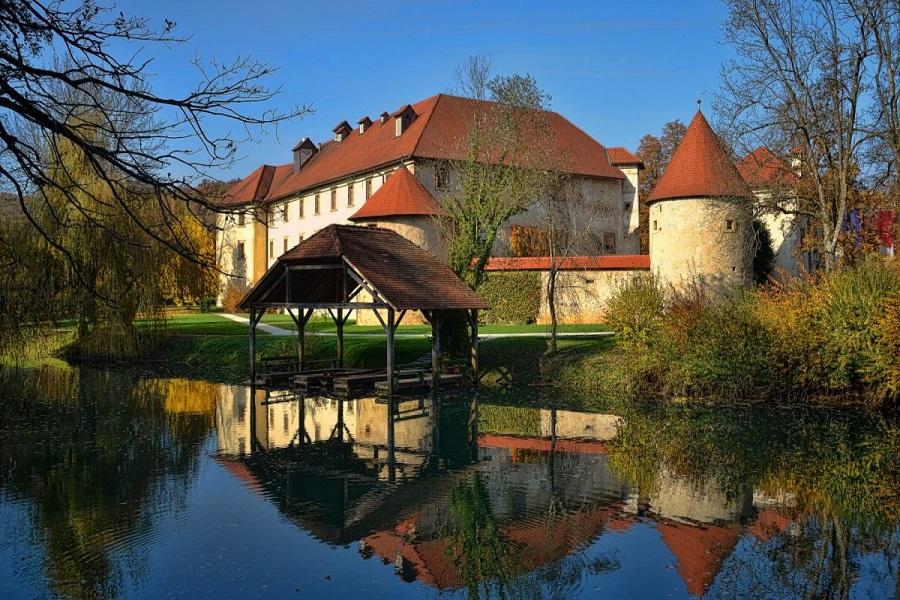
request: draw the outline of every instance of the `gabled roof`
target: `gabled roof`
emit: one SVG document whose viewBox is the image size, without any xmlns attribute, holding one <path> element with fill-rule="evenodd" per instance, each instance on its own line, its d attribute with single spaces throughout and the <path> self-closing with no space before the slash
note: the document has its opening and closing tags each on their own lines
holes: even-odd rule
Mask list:
<svg viewBox="0 0 900 600">
<path fill-rule="evenodd" d="M 406 167 L 399 167 L 386 181 L 365 203 L 356 213 L 348 218 L 352 221 L 398 216 L 446 216 L 447 212 L 442 208 L 419 180 Z"/>
<path fill-rule="evenodd" d="M 637 165 L 639 168 L 644 169 L 644 162 L 627 149 L 624 147 L 607 147 L 610 164 L 617 166 L 621 165 L 626 166 L 630 166 Z"/>
<path fill-rule="evenodd" d="M 753 199 L 752 192 L 729 157 L 721 142 L 709 125 L 702 113 L 698 111 L 693 119 L 667 167 L 647 199 L 648 203 L 667 199 L 686 198 L 727 197 Z"/>
<path fill-rule="evenodd" d="M 347 265 L 370 284 L 387 303 L 396 310 L 456 310 L 489 308 L 487 304 L 447 266 L 429 253 L 393 231 L 381 228 L 346 225 L 331 225 L 322 229 L 281 256 L 240 303 L 242 308 L 261 307 L 286 303 L 284 277 L 289 267 L 305 265 Z M 290 294 L 286 299 L 289 304 L 341 303 L 342 289 L 353 289 L 353 281 L 346 286 L 341 283 L 342 270 L 331 268 L 292 271 Z"/>
<path fill-rule="evenodd" d="M 763 189 L 781 186 L 790 186 L 799 183 L 799 178 L 786 160 L 777 156 L 766 147 L 762 146 L 736 162 L 736 167 L 746 183 L 754 189 Z"/>
<path fill-rule="evenodd" d="M 236 207 L 248 204 L 263 202 L 273 187 L 286 179 L 292 172 L 292 164 L 275 166 L 267 165 L 261 166 L 247 177 L 231 186 L 224 194 L 222 198 L 218 203 L 222 208 Z"/>
<path fill-rule="evenodd" d="M 469 134 L 478 117 L 498 108 L 496 103 L 440 94 L 397 109 L 394 114 L 401 113 L 410 106 L 417 116 L 399 137 L 395 135 L 395 128 L 389 117 L 386 121 L 376 120 L 361 133 L 358 128 L 351 131 L 339 142 L 331 140 L 322 144 L 318 152 L 297 171 L 270 187 L 263 201 L 275 201 L 358 174 L 396 164 L 414 158 L 460 160 L 465 159 Z M 554 146 L 547 149 L 547 156 L 557 157 L 564 156 L 567 163 L 566 168 L 573 174 L 601 178 L 624 179 L 624 174 L 609 162 L 605 147 L 556 112 L 546 112 Z M 242 185 L 249 177 L 235 185 Z"/>
</svg>

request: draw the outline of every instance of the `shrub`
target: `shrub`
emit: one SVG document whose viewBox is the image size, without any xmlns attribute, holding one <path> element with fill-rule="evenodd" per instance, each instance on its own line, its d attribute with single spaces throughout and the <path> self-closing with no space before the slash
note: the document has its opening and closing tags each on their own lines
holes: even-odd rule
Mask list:
<svg viewBox="0 0 900 600">
<path fill-rule="evenodd" d="M 490 323 L 519 324 L 535 323 L 539 312 L 541 300 L 541 277 L 539 272 L 490 272 L 476 291 L 491 305 L 490 309 L 481 312 L 480 321 Z"/>
<path fill-rule="evenodd" d="M 251 288 L 245 284 L 236 282 L 228 282 L 222 295 L 222 305 L 224 312 L 231 313 L 238 312 L 240 302 Z"/>
<path fill-rule="evenodd" d="M 667 302 L 665 290 L 657 278 L 649 274 L 636 276 L 618 284 L 607 303 L 605 312 L 607 323 L 617 335 L 619 343 L 648 345 L 662 329 L 663 317 Z"/>
<path fill-rule="evenodd" d="M 597 376 L 613 388 L 632 393 L 756 401 L 769 399 L 830 398 L 847 395 L 874 405 L 897 399 L 900 383 L 900 269 L 873 258 L 858 267 L 822 277 L 819 281 L 796 280 L 742 293 L 713 302 L 698 288 L 666 293 L 652 277 L 637 278 L 624 284 L 609 300 L 607 314 L 621 351 L 612 354 L 604 361 L 609 370 Z"/>
</svg>

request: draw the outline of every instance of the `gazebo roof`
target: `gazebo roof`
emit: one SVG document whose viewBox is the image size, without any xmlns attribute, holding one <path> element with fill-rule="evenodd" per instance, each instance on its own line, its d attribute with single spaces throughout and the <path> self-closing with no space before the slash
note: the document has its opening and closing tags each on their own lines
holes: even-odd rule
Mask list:
<svg viewBox="0 0 900 600">
<path fill-rule="evenodd" d="M 423 249 L 393 231 L 381 228 L 346 225 L 330 225 L 283 254 L 242 300 L 240 308 L 292 307 L 321 308 L 365 308 L 390 307 L 396 310 L 449 310 L 486 309 L 489 305 L 461 280 L 450 268 Z M 352 300 L 352 291 L 358 287 L 368 288 L 373 297 L 373 303 L 362 303 Z"/>
</svg>

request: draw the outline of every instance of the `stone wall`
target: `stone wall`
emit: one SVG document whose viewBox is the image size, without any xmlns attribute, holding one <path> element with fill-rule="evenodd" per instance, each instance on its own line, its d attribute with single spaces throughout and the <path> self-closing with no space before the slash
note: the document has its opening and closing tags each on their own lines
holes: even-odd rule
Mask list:
<svg viewBox="0 0 900 600">
<path fill-rule="evenodd" d="M 557 319 L 559 323 L 595 323 L 604 322 L 606 303 L 619 286 L 632 278 L 649 272 L 645 270 L 568 270 L 558 272 L 556 286 L 556 305 Z M 548 299 L 548 289 L 549 271 L 541 271 L 541 307 L 538 317 L 538 323 L 550 323 L 550 317 Z"/>
<path fill-rule="evenodd" d="M 726 293 L 739 285 L 749 284 L 752 280 L 752 216 L 749 202 L 742 200 L 703 198 L 667 200 L 654 203 L 649 211 L 650 252 L 653 270 L 662 280 L 678 289 L 700 281 L 709 292 L 717 295 Z"/>
</svg>

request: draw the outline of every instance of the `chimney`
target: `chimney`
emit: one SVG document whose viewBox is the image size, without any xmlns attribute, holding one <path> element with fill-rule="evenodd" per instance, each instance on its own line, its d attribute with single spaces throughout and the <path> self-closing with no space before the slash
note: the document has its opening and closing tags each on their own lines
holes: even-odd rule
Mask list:
<svg viewBox="0 0 900 600">
<path fill-rule="evenodd" d="M 392 115 L 395 120 L 395 137 L 401 136 L 415 119 L 417 116 L 411 105 L 406 105 L 398 110 Z"/>
<path fill-rule="evenodd" d="M 359 133 L 361 134 L 365 133 L 365 132 L 372 123 L 371 119 L 367 116 L 363 116 L 358 122 L 359 128 Z"/>
<path fill-rule="evenodd" d="M 382 112 L 379 118 L 380 123 L 382 124 L 386 123 L 386 122 L 390 116 L 386 111 Z"/>
<path fill-rule="evenodd" d="M 318 150 L 316 146 L 308 137 L 305 137 L 292 148 L 293 156 L 293 172 L 297 172 Z"/>
<path fill-rule="evenodd" d="M 352 129 L 347 121 L 342 121 L 333 129 L 335 142 L 340 142 L 348 136 Z"/>
</svg>

